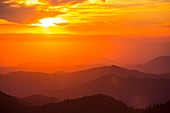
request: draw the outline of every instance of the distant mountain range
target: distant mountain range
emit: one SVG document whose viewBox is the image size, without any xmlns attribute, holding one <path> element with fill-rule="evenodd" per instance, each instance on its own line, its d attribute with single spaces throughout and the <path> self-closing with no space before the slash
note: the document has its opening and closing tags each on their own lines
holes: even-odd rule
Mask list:
<svg viewBox="0 0 170 113">
<path fill-rule="evenodd" d="M 0 74 L 5 74 L 18 71 L 22 71 L 35 72 L 40 72 L 51 73 L 62 72 L 60 71 L 65 72 L 71 72 L 76 71 L 83 70 L 91 68 L 98 66 L 102 66 L 102 64 L 90 65 L 80 65 L 68 66 L 70 65 L 66 66 L 58 66 L 53 64 L 45 63 L 41 63 L 35 62 L 37 63 L 31 62 L 33 63 L 26 63 L 11 67 L 0 67 Z"/>
<path fill-rule="evenodd" d="M 170 111 L 170 101 L 168 101 L 164 104 L 158 104 L 150 106 L 145 109 L 136 109 L 132 107 L 127 106 L 126 104 L 121 101 L 115 99 L 109 96 L 108 96 L 101 94 L 94 95 L 81 97 L 82 98 L 72 99 L 68 99 L 63 101 L 59 103 L 52 103 L 40 106 L 37 107 L 37 106 L 30 105 L 26 102 L 19 98 L 18 98 L 11 96 L 8 95 L 2 92 L 0 92 L 0 113 L 169 113 Z"/>
<path fill-rule="evenodd" d="M 0 74 L 4 74 L 12 72 L 19 71 L 19 69 L 15 67 L 0 67 Z"/>
<path fill-rule="evenodd" d="M 83 63 L 86 65 L 72 65 L 69 63 L 65 63 L 69 65 L 62 65 L 62 63 L 60 63 L 60 65 L 53 64 L 53 63 L 35 62 L 29 62 L 20 64 L 16 66 L 10 67 L 0 67 L 0 74 L 6 74 L 12 72 L 20 71 L 37 72 L 54 73 L 59 71 L 70 72 L 84 70 L 96 67 L 101 67 L 105 65 L 106 64 L 110 64 L 115 63 L 113 61 L 105 58 L 99 58 L 101 59 L 97 59 L 97 61 L 92 65 Z M 138 70 L 146 73 L 161 74 L 170 73 L 170 56 L 162 56 L 155 58 L 143 64 L 132 65 L 124 66 L 129 69 Z M 74 58 L 69 60 L 77 61 L 76 60 L 76 58 L 72 57 Z M 88 58 L 93 60 L 96 58 Z M 100 61 L 100 63 L 96 63 L 99 61 Z"/>
<path fill-rule="evenodd" d="M 14 72 L 6 74 L 0 75 L 0 84 L 1 82 L 0 88 L 1 90 L 9 93 L 13 95 L 20 96 L 27 96 L 36 94 L 40 94 L 48 90 L 62 89 L 76 86 L 94 79 L 100 78 L 100 77 L 108 75 L 114 75 L 118 76 L 127 77 L 133 76 L 142 78 L 145 77 L 158 77 L 158 75 L 150 74 L 148 74 L 133 70 L 130 70 L 116 66 L 112 65 L 113 66 L 108 66 L 92 68 L 91 69 L 74 72 L 68 73 L 60 73 L 50 74 L 38 72 Z"/>
<path fill-rule="evenodd" d="M 123 100 L 130 105 L 133 105 L 137 107 L 144 107 L 150 104 L 157 103 L 170 99 L 169 94 L 170 96 L 170 90 L 169 92 L 170 84 L 170 74 L 157 75 L 153 74 L 145 73 L 138 71 L 134 70 L 130 70 L 113 65 L 111 66 L 98 67 L 80 71 L 68 73 L 59 72 L 59 73 L 50 74 L 38 72 L 14 72 L 6 74 L 0 75 L 0 90 L 16 96 L 23 97 L 31 95 L 40 94 L 48 96 L 55 96 L 57 99 L 74 98 L 82 96 L 94 94 L 101 93 L 113 96 L 119 99 Z M 136 100 L 140 100 L 139 102 Z"/>
<path fill-rule="evenodd" d="M 147 78 L 127 77 L 120 77 L 113 75 L 109 75 L 111 76 L 104 76 L 80 85 L 75 87 L 66 89 L 47 92 L 47 95 L 51 96 L 55 96 L 60 99 L 70 98 L 74 98 L 87 95 L 102 93 L 116 98 L 124 101 L 129 105 L 136 106 L 134 107 L 142 108 L 147 106 L 151 104 L 165 102 L 163 101 L 170 100 L 170 90 L 169 92 L 170 84 L 170 79 L 161 79 Z"/>
<path fill-rule="evenodd" d="M 54 73 L 59 71 L 63 71 L 70 72 L 83 70 L 99 66 L 101 66 L 115 64 L 115 62 L 110 59 L 106 58 L 99 57 L 85 56 L 64 56 L 66 57 L 59 58 L 55 61 L 54 62 L 56 63 L 41 61 L 43 62 L 38 61 L 26 62 L 13 66 L 7 67 L 9 66 L 0 66 L 0 74 L 6 74 L 10 72 L 20 71 L 37 72 Z"/>
<path fill-rule="evenodd" d="M 135 69 L 143 72 L 148 73 L 161 74 L 170 73 L 170 56 L 160 56 L 162 57 L 158 57 L 144 64 L 135 65 L 127 66 L 127 67 L 131 69 Z"/>
</svg>

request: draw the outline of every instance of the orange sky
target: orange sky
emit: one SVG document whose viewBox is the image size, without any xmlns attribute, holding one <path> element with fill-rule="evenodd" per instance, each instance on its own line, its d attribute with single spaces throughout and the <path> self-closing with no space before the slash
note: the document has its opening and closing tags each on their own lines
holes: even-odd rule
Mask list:
<svg viewBox="0 0 170 113">
<path fill-rule="evenodd" d="M 0 5 L 0 65 L 16 65 L 24 62 L 41 61 L 54 62 L 60 64 L 74 64 L 74 60 L 70 58 L 77 59 L 77 64 L 94 63 L 103 63 L 105 60 L 107 64 L 111 59 L 114 63 L 116 62 L 126 64 L 143 62 L 155 57 L 163 55 L 170 55 L 170 7 L 170 0 L 1 0 Z M 94 60 L 98 58 L 100 61 Z"/>
<path fill-rule="evenodd" d="M 84 36 L 80 35 L 43 35 L 37 34 L 39 35 L 23 34 L 5 34 L 0 36 L 0 65 L 5 66 L 16 65 L 24 63 L 35 62 L 50 63 L 58 65 L 65 65 L 69 66 L 72 65 L 107 64 L 120 64 L 124 65 L 129 64 L 143 63 L 153 58 L 164 55 L 170 55 L 170 38 L 166 37 L 132 37 L 134 38 L 128 37 L 117 37 L 106 35 L 88 35 Z"/>
<path fill-rule="evenodd" d="M 169 36 L 170 32 L 168 32 L 170 29 L 170 4 L 169 0 L 117 0 L 56 0 L 1 0 L 0 3 L 1 8 L 0 11 L 0 33 L 19 33 L 50 34 L 84 34 L 88 35 L 95 34 L 109 35 L 130 36 Z"/>
</svg>

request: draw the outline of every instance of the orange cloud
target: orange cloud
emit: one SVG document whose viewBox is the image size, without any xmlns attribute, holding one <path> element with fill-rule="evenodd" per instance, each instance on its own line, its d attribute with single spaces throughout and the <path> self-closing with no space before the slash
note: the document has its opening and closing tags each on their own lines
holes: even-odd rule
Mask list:
<svg viewBox="0 0 170 113">
<path fill-rule="evenodd" d="M 1 5 L 0 13 L 0 15 L 1 13 L 0 18 L 3 19 L 13 22 L 17 23 L 21 23 L 26 24 L 35 22 L 40 19 L 43 18 L 50 16 L 55 16 L 63 13 L 59 11 L 46 11 L 46 8 L 41 6 L 40 7 L 38 6 L 28 6 L 21 4 L 13 3 L 9 2 L 9 3 L 4 1 L 7 1 L 5 0 L 1 1 L 0 2 L 0 7 Z"/>
<path fill-rule="evenodd" d="M 169 32 L 165 31 L 162 27 L 155 25 L 160 25 L 164 23 L 168 23 L 170 16 L 170 11 L 169 7 L 170 3 L 157 0 L 144 0 L 140 1 L 136 0 L 116 0 L 118 1 L 112 0 L 59 0 L 61 1 L 55 0 L 34 0 L 36 1 L 30 0 L 2 0 L 0 3 L 1 8 L 0 13 L 1 13 L 0 18 L 12 22 L 19 23 L 26 26 L 34 25 L 41 26 L 53 26 L 53 32 L 49 32 L 52 33 L 57 33 L 58 29 L 63 29 L 67 31 L 68 30 L 74 34 L 78 34 L 82 33 L 84 34 L 88 33 L 93 34 L 102 34 L 121 35 L 125 36 L 126 35 L 134 35 L 147 36 L 160 35 L 164 36 L 166 35 L 170 35 Z M 45 20 L 52 17 L 53 22 L 49 21 L 41 22 L 41 20 Z M 66 22 L 56 22 L 60 19 Z M 44 33 L 50 33 L 48 32 L 44 31 Z"/>
</svg>

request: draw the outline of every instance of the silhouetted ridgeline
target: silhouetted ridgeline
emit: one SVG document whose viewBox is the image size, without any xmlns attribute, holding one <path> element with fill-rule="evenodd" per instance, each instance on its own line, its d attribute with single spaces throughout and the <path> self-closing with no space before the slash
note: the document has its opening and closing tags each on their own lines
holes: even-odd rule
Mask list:
<svg viewBox="0 0 170 113">
<path fill-rule="evenodd" d="M 49 113 L 141 113 L 142 110 L 138 110 L 131 107 L 129 107 L 124 103 L 121 101 L 116 100 L 113 98 L 109 96 L 106 96 L 102 94 L 97 94 L 99 95 L 87 96 L 81 98 L 69 100 L 66 100 L 60 103 L 56 104 L 50 104 L 43 106 L 43 109 L 46 111 L 44 112 L 52 111 Z"/>
<path fill-rule="evenodd" d="M 116 100 L 113 98 L 112 97 L 101 94 L 94 95 L 90 96 L 86 96 L 81 98 L 73 99 L 69 100 L 69 99 L 59 103 L 55 103 L 44 105 L 40 107 L 38 107 L 32 106 L 27 103 L 21 99 L 14 97 L 8 95 L 2 92 L 0 92 L 0 113 L 170 113 L 170 101 L 169 101 L 164 104 L 157 105 L 153 105 L 145 109 L 136 109 L 132 107 L 128 107 L 126 104 L 121 101 Z"/>
<path fill-rule="evenodd" d="M 141 78 L 145 77 L 153 77 L 158 75 L 156 75 L 143 73 L 138 71 L 133 70 L 129 70 L 124 68 L 112 65 L 113 66 L 108 66 L 92 68 L 87 70 L 85 70 L 69 73 L 62 74 L 60 73 L 50 74 L 38 72 L 14 72 L 6 74 L 0 75 L 0 81 L 1 85 L 0 86 L 0 90 L 1 90 L 13 95 L 25 97 L 26 96 L 36 94 L 41 94 L 48 89 L 48 90 L 52 90 L 63 89 L 71 87 L 76 86 L 94 79 L 99 78 L 103 76 L 109 75 L 113 75 L 125 77 L 133 76 Z"/>
<path fill-rule="evenodd" d="M 19 97 L 23 97 L 31 95 L 40 94 L 51 97 L 51 96 L 61 100 L 67 98 L 75 98 L 88 95 L 92 95 L 100 93 L 108 95 L 124 101 L 129 105 L 132 105 L 139 108 L 149 106 L 147 105 L 163 102 L 170 99 L 170 90 L 169 92 L 170 84 L 170 79 L 166 79 L 170 76 L 168 73 L 163 75 L 158 75 L 145 73 L 138 71 L 134 70 L 130 70 L 113 65 L 112 66 L 108 66 L 92 68 L 91 69 L 74 72 L 68 73 L 60 73 L 50 74 L 38 72 L 14 72 L 2 75 L 0 75 L 0 90 L 1 90 L 15 96 Z"/>
<path fill-rule="evenodd" d="M 158 57 L 151 60 L 144 64 L 135 65 L 127 66 L 127 67 L 131 69 L 135 69 L 143 72 L 150 73 L 159 74 L 170 73 L 170 56 L 160 56 L 162 57 Z"/>
<path fill-rule="evenodd" d="M 167 103 L 161 104 L 155 104 L 150 106 L 145 109 L 145 113 L 170 113 L 170 101 L 165 102 Z"/>
<path fill-rule="evenodd" d="M 40 110 L 36 108 L 32 106 L 31 106 L 23 100 L 12 96 L 10 96 L 2 92 L 0 92 L 0 113 L 36 113 L 36 112 Z"/>
<path fill-rule="evenodd" d="M 113 75 L 109 75 L 111 76 L 104 76 L 97 79 L 93 80 L 90 81 L 75 87 L 70 88 L 61 90 L 57 90 L 49 92 L 46 93 L 50 96 L 54 96 L 59 99 L 72 98 L 74 98 L 88 95 L 101 93 L 104 94 L 109 95 L 118 99 L 122 100 L 128 104 L 138 108 L 143 108 L 152 104 L 159 103 L 169 100 L 170 100 L 170 89 L 169 91 L 170 85 L 170 79 L 161 79 L 147 78 L 127 77 L 120 77 Z"/>
</svg>

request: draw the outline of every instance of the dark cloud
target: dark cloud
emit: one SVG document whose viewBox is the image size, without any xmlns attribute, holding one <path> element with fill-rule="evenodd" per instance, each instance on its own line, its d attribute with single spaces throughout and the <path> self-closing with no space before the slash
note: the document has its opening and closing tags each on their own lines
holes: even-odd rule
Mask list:
<svg viewBox="0 0 170 113">
<path fill-rule="evenodd" d="M 49 12 L 41 11 L 37 11 L 35 6 L 29 6 L 19 5 L 19 7 L 13 7 L 19 4 L 13 3 L 3 3 L 8 0 L 1 0 L 0 3 L 0 18 L 3 19 L 13 22 L 18 23 L 30 23 L 34 22 L 38 19 L 50 16 L 55 16 L 59 14 L 60 14 L 62 13 L 57 11 Z"/>
</svg>

